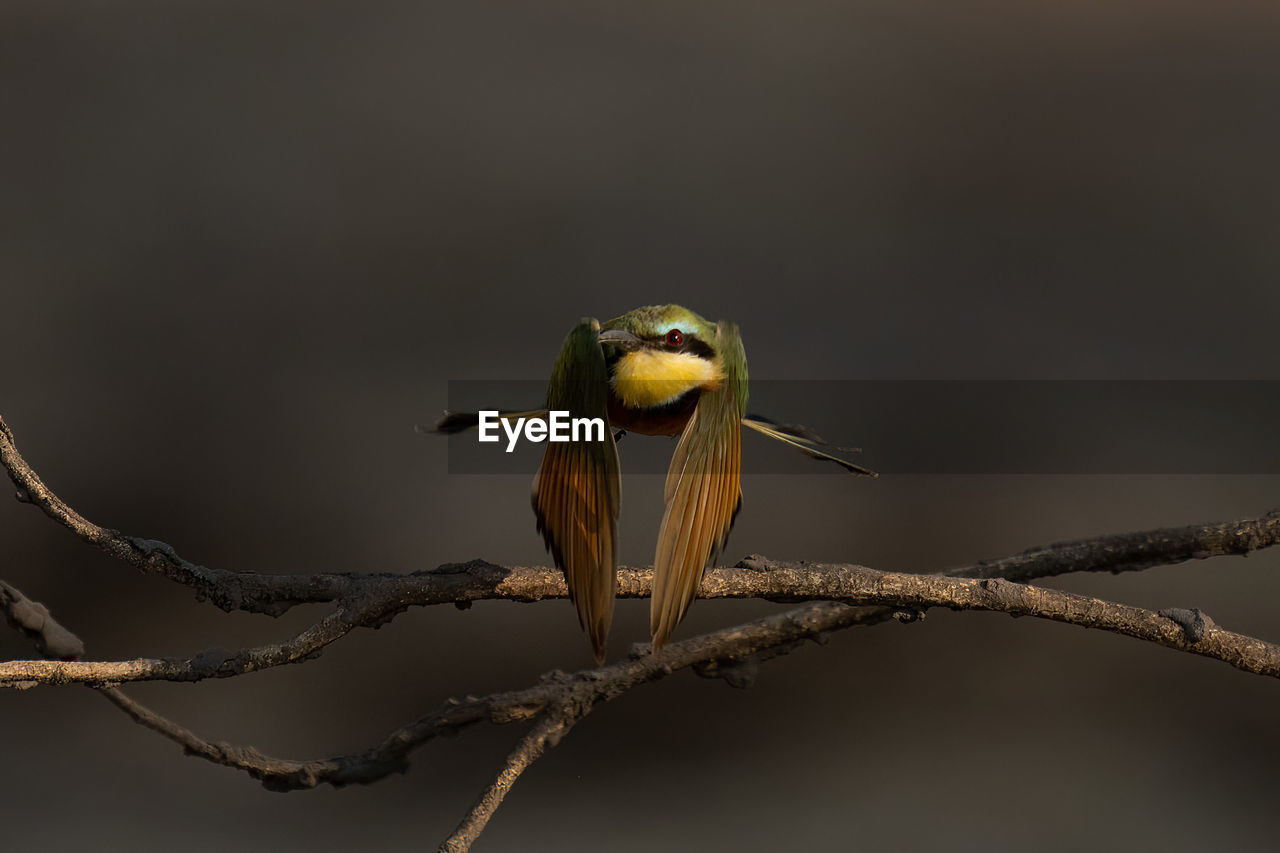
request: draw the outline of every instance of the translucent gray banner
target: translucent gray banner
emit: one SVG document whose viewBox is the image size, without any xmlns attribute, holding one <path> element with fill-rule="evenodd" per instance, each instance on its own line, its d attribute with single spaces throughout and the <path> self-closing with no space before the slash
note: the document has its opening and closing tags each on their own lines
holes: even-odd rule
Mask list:
<svg viewBox="0 0 1280 853">
<path fill-rule="evenodd" d="M 884 474 L 1159 474 L 1280 475 L 1280 381 L 1239 380 L 1097 381 L 1028 381 L 752 380 L 748 410 L 779 423 L 804 425 L 834 445 L 860 447 L 863 451 L 843 454 L 851 461 Z M 451 474 L 530 474 L 535 472 L 546 446 L 521 439 L 511 453 L 501 429 L 499 442 L 481 443 L 474 428 L 437 440 L 448 443 L 448 465 Z M 525 380 L 450 380 L 446 407 L 451 411 L 538 409 L 546 403 L 546 382 Z M 838 466 L 813 460 L 770 438 L 744 430 L 741 470 L 753 474 L 844 474 Z M 624 473 L 664 474 L 675 446 L 673 439 L 629 433 L 619 444 Z"/>
</svg>

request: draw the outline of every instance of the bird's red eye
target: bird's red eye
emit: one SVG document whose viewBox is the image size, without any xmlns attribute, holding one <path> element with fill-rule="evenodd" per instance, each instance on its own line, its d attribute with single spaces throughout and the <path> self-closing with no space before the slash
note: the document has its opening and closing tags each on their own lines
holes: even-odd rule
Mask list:
<svg viewBox="0 0 1280 853">
<path fill-rule="evenodd" d="M 678 329 L 671 329 L 666 336 L 665 341 L 668 346 L 673 348 L 681 346 L 684 340 L 682 332 Z"/>
</svg>

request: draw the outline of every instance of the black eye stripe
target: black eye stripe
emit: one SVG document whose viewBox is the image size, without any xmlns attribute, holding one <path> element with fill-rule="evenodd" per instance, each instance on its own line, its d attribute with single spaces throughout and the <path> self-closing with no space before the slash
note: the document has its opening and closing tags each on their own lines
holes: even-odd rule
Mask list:
<svg viewBox="0 0 1280 853">
<path fill-rule="evenodd" d="M 681 350 L 705 359 L 710 359 L 714 358 L 714 350 L 707 344 L 698 338 L 686 335 L 684 344 Z"/>
<path fill-rule="evenodd" d="M 689 353 L 698 357 L 710 360 L 714 359 L 715 353 L 711 346 L 689 332 L 684 332 L 682 346 L 674 347 L 669 346 L 665 335 L 655 336 L 645 336 L 645 341 L 651 346 L 669 352 Z"/>
</svg>

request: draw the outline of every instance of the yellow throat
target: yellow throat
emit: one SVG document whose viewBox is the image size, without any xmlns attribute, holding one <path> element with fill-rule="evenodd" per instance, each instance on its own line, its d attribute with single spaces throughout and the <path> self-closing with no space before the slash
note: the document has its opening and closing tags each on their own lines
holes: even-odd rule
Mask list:
<svg viewBox="0 0 1280 853">
<path fill-rule="evenodd" d="M 630 408 L 651 408 L 668 403 L 694 388 L 712 389 L 725 377 L 719 359 L 710 360 L 685 352 L 667 352 L 644 349 L 622 355 L 617 361 L 611 381 L 615 394 L 623 404 Z"/>
</svg>

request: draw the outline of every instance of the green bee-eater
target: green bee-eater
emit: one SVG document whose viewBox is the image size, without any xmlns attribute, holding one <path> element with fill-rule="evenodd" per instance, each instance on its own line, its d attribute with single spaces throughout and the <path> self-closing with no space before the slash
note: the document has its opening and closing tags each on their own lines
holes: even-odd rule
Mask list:
<svg viewBox="0 0 1280 853">
<path fill-rule="evenodd" d="M 836 462 L 851 472 L 875 476 L 872 472 L 825 452 L 821 440 L 801 427 L 783 426 L 747 413 L 747 363 L 737 325 L 727 321 L 712 323 L 680 305 L 643 306 L 605 323 L 586 317 L 567 334 L 554 367 L 547 393 L 547 411 L 567 411 L 573 416 L 605 419 L 603 441 L 549 442 L 531 492 L 538 527 L 557 566 L 563 571 L 583 628 L 588 632 L 597 663 L 603 663 L 616 592 L 617 519 L 620 505 L 619 460 L 614 431 L 679 437 L 665 482 L 665 508 L 655 553 L 650 625 L 654 652 L 665 644 L 695 595 L 704 569 L 725 544 L 740 503 L 741 426 L 746 426 L 818 458 Z M 447 414 L 436 426 L 440 432 L 454 432 L 477 425 L 476 414 Z M 502 417 L 537 417 L 540 412 L 503 413 Z"/>
</svg>

